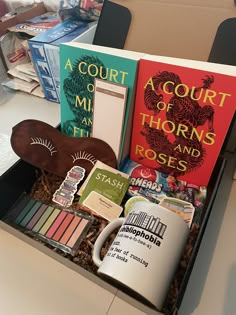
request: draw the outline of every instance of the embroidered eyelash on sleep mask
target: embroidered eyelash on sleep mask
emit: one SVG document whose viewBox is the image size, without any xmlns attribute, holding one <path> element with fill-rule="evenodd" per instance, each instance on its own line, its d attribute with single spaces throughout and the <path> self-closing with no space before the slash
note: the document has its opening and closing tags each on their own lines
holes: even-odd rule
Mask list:
<svg viewBox="0 0 236 315">
<path fill-rule="evenodd" d="M 68 171 L 75 165 L 83 167 L 86 171 L 86 176 L 90 172 L 97 160 L 99 160 L 115 169 L 117 166 L 117 162 L 115 154 L 111 147 L 105 142 L 99 139 L 90 137 L 80 138 L 69 137 L 61 133 L 59 130 L 44 122 L 36 120 L 24 120 L 12 128 L 11 145 L 15 153 L 23 160 L 41 169 L 55 174 L 62 177 L 65 177 Z"/>
</svg>

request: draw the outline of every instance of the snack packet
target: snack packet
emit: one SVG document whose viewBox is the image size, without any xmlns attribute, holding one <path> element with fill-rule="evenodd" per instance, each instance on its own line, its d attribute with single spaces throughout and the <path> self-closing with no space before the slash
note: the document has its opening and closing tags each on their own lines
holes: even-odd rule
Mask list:
<svg viewBox="0 0 236 315">
<path fill-rule="evenodd" d="M 124 161 L 121 167 L 121 171 L 129 175 L 130 179 L 130 184 L 127 193 L 128 198 L 135 196 L 140 196 L 144 197 L 150 201 L 156 203 L 158 203 L 164 207 L 177 213 L 191 226 L 194 217 L 195 222 L 199 221 L 205 203 L 207 190 L 206 187 L 193 185 L 193 184 L 178 180 L 178 179 L 170 175 L 159 172 L 156 170 L 128 159 Z"/>
</svg>

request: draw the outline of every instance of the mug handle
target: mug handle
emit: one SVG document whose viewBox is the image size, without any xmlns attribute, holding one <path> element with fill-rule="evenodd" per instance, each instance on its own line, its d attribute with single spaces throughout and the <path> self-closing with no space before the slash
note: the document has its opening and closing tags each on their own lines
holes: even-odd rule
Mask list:
<svg viewBox="0 0 236 315">
<path fill-rule="evenodd" d="M 93 255 L 92 257 L 95 264 L 98 268 L 102 264 L 102 260 L 100 258 L 100 253 L 103 245 L 109 235 L 117 228 L 123 224 L 126 218 L 122 217 L 120 217 L 109 223 L 103 230 L 100 234 L 95 242 L 93 251 Z"/>
</svg>

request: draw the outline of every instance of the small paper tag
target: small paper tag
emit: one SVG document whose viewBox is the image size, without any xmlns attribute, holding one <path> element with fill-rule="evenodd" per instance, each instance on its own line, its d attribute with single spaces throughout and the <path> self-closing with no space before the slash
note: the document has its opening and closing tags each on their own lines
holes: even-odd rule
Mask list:
<svg viewBox="0 0 236 315">
<path fill-rule="evenodd" d="M 85 200 L 84 199 L 83 205 L 95 212 L 109 221 L 111 221 L 119 217 L 123 210 L 123 208 L 95 191 L 91 191 L 90 193 Z"/>
</svg>

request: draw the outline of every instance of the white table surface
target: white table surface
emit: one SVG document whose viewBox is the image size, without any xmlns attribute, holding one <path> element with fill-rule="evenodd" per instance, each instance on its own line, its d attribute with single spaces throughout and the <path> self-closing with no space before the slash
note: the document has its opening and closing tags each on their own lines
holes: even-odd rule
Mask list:
<svg viewBox="0 0 236 315">
<path fill-rule="evenodd" d="M 14 126 L 21 121 L 27 119 L 37 119 L 48 123 L 53 126 L 57 126 L 60 120 L 60 107 L 58 103 L 54 103 L 37 97 L 33 97 L 28 94 L 22 92 L 16 93 L 13 91 L 7 89 L 3 89 L 0 84 L 0 147 L 1 145 L 0 154 L 0 176 L 9 168 L 19 159 L 17 155 L 13 152 L 10 143 L 10 138 L 13 126 Z"/>
<path fill-rule="evenodd" d="M 141 310 L 135 307 L 135 302 L 129 303 L 122 293 L 116 290 L 112 292 L 103 288 L 62 264 L 21 240 L 10 232 L 5 231 L 5 226 L 0 223 L 0 315 L 50 315 L 79 314 L 87 315 L 91 314 L 116 315 L 120 314 L 141 315 L 148 313 L 145 308 Z M 234 243 L 236 236 L 235 224 L 236 220 L 236 181 L 231 180 L 235 164 L 235 158 L 234 154 L 228 154 L 228 162 L 199 252 L 179 313 L 181 315 L 236 315 L 236 247 Z M 10 93 L 6 102 L 0 102 L 0 132 L 10 135 L 12 126 L 24 119 L 31 118 L 42 120 L 56 126 L 60 119 L 59 104 L 46 101 L 36 97 L 32 97 L 22 93 Z"/>
<path fill-rule="evenodd" d="M 3 97 L 0 93 L 0 132 L 5 134 L 10 135 L 12 131 L 12 127 L 22 120 L 29 119 L 36 119 L 44 121 L 53 126 L 56 126 L 60 121 L 60 106 L 58 103 L 50 102 L 44 99 L 38 97 L 32 96 L 23 92 L 16 92 L 9 90 L 5 90 Z"/>
</svg>

